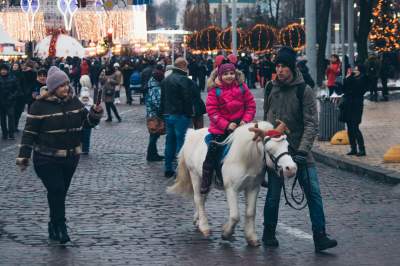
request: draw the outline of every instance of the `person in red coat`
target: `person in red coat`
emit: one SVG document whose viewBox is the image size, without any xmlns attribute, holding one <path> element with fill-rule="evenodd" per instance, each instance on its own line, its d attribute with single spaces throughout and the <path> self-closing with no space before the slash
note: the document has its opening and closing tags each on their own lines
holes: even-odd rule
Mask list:
<svg viewBox="0 0 400 266">
<path fill-rule="evenodd" d="M 341 63 L 338 55 L 334 54 L 331 57 L 330 63 L 326 70 L 327 82 L 327 86 L 329 89 L 329 95 L 332 95 L 334 91 L 335 92 L 337 88 L 336 79 L 340 74 L 341 68 Z"/>
<path fill-rule="evenodd" d="M 86 60 L 84 59 L 81 64 L 81 76 L 85 75 L 89 75 L 89 66 Z"/>
</svg>

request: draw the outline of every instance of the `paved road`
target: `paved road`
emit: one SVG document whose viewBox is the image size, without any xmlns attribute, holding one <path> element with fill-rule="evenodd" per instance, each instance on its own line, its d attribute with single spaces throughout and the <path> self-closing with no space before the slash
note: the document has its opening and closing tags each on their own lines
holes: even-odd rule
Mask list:
<svg viewBox="0 0 400 266">
<path fill-rule="evenodd" d="M 254 249 L 247 247 L 243 234 L 243 225 L 241 221 L 236 231 L 236 239 L 232 242 L 222 241 L 220 237 L 222 226 L 227 216 L 225 195 L 220 191 L 213 191 L 207 203 L 213 233 L 209 239 L 203 239 L 192 225 L 193 204 L 190 200 L 168 195 L 163 191 L 170 182 L 163 177 L 162 163 L 147 163 L 144 156 L 147 143 L 147 135 L 144 124 L 144 108 L 121 106 L 123 123 L 101 124 L 100 129 L 93 131 L 91 155 L 82 158 L 72 183 L 67 202 L 67 213 L 72 241 L 68 247 L 49 246 L 47 242 L 47 207 L 45 190 L 31 168 L 21 175 L 14 166 L 17 142 L 0 142 L 0 250 L 0 265 L 205 265 L 400 265 L 398 253 L 400 246 L 400 188 L 381 183 L 322 165 L 318 165 L 321 187 L 324 200 L 329 231 L 339 242 L 339 246 L 325 254 L 314 254 L 308 211 L 295 212 L 282 204 L 278 234 L 281 246 L 273 250 L 262 247 Z M 259 195 L 257 221 L 257 233 L 261 238 L 262 228 L 262 208 L 266 192 L 264 189 Z M 241 198 L 241 210 L 245 207 Z"/>
</svg>

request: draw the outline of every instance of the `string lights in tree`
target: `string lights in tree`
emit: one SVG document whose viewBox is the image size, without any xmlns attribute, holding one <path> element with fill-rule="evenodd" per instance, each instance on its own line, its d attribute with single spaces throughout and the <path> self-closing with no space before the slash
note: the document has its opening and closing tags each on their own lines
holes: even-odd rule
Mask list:
<svg viewBox="0 0 400 266">
<path fill-rule="evenodd" d="M 305 33 L 304 26 L 300 24 L 296 23 L 292 23 L 294 24 L 290 24 L 286 27 L 280 30 L 279 37 L 280 42 L 282 45 L 291 47 L 296 51 L 298 51 L 304 49 L 305 45 Z"/>
<path fill-rule="evenodd" d="M 396 8 L 394 2 L 390 0 L 379 0 L 377 5 L 373 11 L 373 16 L 371 30 L 369 36 L 373 49 L 379 52 L 389 52 L 400 48 L 400 18 L 396 12 Z"/>
</svg>

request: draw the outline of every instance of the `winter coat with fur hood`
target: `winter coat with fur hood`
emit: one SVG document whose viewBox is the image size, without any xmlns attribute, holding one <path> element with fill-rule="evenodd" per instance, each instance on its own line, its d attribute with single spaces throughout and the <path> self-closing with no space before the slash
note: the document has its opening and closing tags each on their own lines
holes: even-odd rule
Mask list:
<svg viewBox="0 0 400 266">
<path fill-rule="evenodd" d="M 228 126 L 231 122 L 240 120 L 247 123 L 252 121 L 254 119 L 256 111 L 256 104 L 253 96 L 246 84 L 245 85 L 243 76 L 241 72 L 237 70 L 237 80 L 230 85 L 223 84 L 216 78 L 212 79 L 213 75 L 212 73 L 208 83 L 209 89 L 206 102 L 206 107 L 209 118 L 210 119 L 209 132 L 213 134 L 224 134 Z M 217 87 L 220 91 L 219 95 L 217 95 Z M 239 84 L 243 87 L 241 89 Z"/>
</svg>

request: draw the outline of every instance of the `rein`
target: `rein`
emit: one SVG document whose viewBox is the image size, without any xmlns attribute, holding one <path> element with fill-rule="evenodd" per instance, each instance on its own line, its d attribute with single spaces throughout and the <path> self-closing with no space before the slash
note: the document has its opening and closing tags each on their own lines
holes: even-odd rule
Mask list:
<svg viewBox="0 0 400 266">
<path fill-rule="evenodd" d="M 276 157 L 271 154 L 268 154 L 270 158 L 274 165 L 274 169 L 277 174 L 279 173 L 279 176 L 282 182 L 283 192 L 284 192 L 285 204 L 293 209 L 298 210 L 302 210 L 308 205 L 307 200 L 305 196 L 304 188 L 298 179 L 302 169 L 305 168 L 307 176 L 307 181 L 310 191 L 311 189 L 310 178 L 308 169 L 306 164 L 298 164 L 300 172 L 296 176 L 293 183 L 291 188 L 290 195 L 291 199 L 294 203 L 290 203 L 289 199 L 283 174 L 283 170 L 279 170 L 278 161 L 285 155 L 292 155 L 288 152 L 283 152 Z M 301 198 L 298 200 L 294 194 L 295 187 L 297 182 L 302 190 Z M 264 143 L 264 147 L 267 142 L 271 140 L 271 138 L 265 138 Z M 266 158 L 266 152 L 264 148 L 264 162 Z"/>
</svg>

